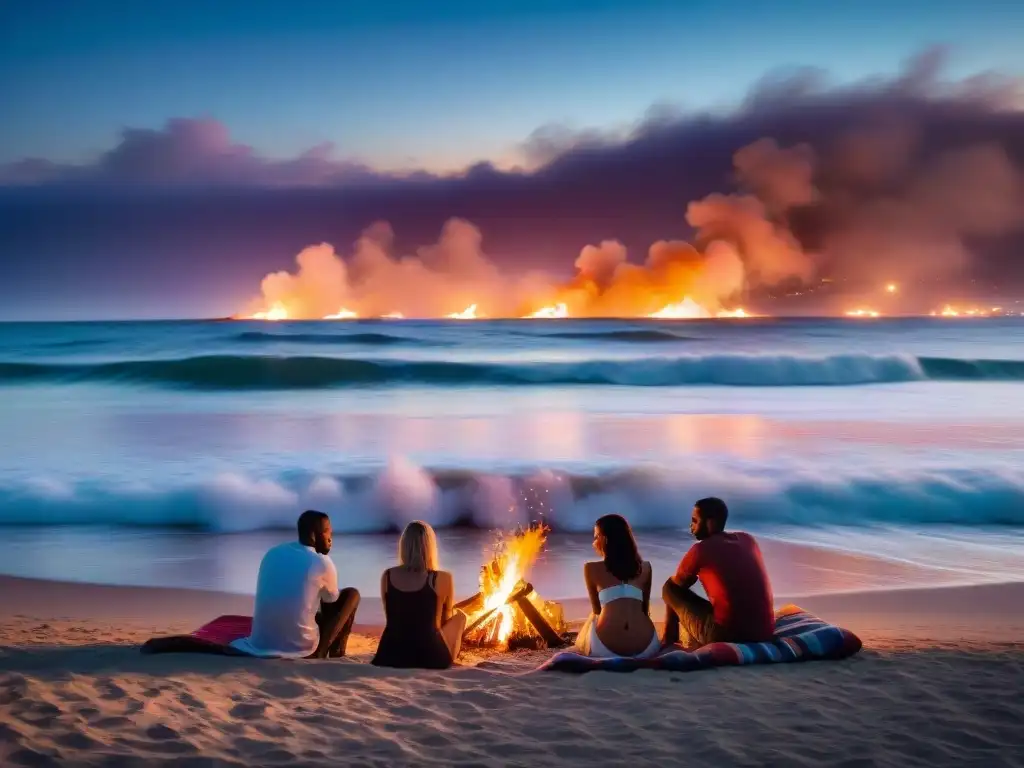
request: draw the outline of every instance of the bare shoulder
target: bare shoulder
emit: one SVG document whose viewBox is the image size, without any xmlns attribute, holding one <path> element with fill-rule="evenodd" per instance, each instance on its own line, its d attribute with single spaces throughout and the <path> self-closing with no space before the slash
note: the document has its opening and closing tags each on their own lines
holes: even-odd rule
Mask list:
<svg viewBox="0 0 1024 768">
<path fill-rule="evenodd" d="M 591 574 L 598 573 L 604 570 L 605 566 L 603 561 L 589 561 L 584 563 L 584 570 L 585 574 Z"/>
</svg>

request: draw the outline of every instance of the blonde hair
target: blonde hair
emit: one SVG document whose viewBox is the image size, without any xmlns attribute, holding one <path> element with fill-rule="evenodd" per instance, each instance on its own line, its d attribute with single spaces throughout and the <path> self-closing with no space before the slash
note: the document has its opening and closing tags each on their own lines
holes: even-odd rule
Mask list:
<svg viewBox="0 0 1024 768">
<path fill-rule="evenodd" d="M 398 552 L 400 565 L 415 571 L 434 571 L 439 570 L 439 563 L 438 550 L 435 532 L 430 525 L 422 521 L 413 521 L 406 526 L 400 538 Z"/>
</svg>

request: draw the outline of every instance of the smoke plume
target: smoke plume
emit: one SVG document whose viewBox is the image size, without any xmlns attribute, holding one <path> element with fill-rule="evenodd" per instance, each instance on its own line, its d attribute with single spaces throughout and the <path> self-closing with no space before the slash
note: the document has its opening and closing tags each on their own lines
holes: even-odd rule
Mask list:
<svg viewBox="0 0 1024 768">
<path fill-rule="evenodd" d="M 810 153 L 806 147 L 783 149 L 770 141 L 759 141 L 736 152 L 736 177 L 748 192 L 730 195 L 713 194 L 688 206 L 685 218 L 697 233 L 694 242 L 660 240 L 652 244 L 642 265 L 629 262 L 626 246 L 615 239 L 584 247 L 575 261 L 575 275 L 566 281 L 540 271 L 517 276 L 505 273 L 485 254 L 481 229 L 458 217 L 447 220 L 437 241 L 405 256 L 395 252 L 395 236 L 388 222 L 377 222 L 364 231 L 347 257 L 326 243 L 308 247 L 298 255 L 295 272 L 274 272 L 263 279 L 260 293 L 244 316 L 277 308 L 286 310 L 288 319 L 318 319 L 331 316 L 437 318 L 468 311 L 478 317 L 521 317 L 564 304 L 566 314 L 575 317 L 644 316 L 688 298 L 711 316 L 752 285 L 769 286 L 788 280 L 808 280 L 814 272 L 813 258 L 803 251 L 785 222 L 789 209 L 815 200 Z"/>
</svg>

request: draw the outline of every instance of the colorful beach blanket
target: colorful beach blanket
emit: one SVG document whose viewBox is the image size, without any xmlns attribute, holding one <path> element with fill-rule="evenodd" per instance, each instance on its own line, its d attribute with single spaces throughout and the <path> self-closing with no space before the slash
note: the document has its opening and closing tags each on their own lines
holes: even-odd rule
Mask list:
<svg viewBox="0 0 1024 768">
<path fill-rule="evenodd" d="M 225 655 L 247 655 L 231 647 L 230 643 L 238 639 L 249 636 L 252 624 L 252 618 L 248 616 L 223 615 L 204 625 L 190 634 L 149 639 L 141 648 L 141 652 L 146 654 L 169 653 L 205 653 Z"/>
<path fill-rule="evenodd" d="M 672 646 L 653 658 L 645 659 L 617 658 L 592 658 L 570 651 L 557 653 L 539 667 L 538 671 L 557 671 L 580 673 L 599 670 L 629 672 L 641 669 L 651 669 L 686 672 L 722 666 L 842 659 L 857 653 L 862 647 L 861 640 L 849 630 L 830 624 L 794 605 L 789 605 L 776 612 L 775 638 L 771 642 L 751 643 L 713 643 L 690 652 L 679 646 Z"/>
</svg>

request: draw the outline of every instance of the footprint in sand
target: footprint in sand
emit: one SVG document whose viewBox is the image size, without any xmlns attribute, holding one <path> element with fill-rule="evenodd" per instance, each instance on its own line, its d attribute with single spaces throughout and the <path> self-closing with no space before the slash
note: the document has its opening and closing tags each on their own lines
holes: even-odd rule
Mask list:
<svg viewBox="0 0 1024 768">
<path fill-rule="evenodd" d="M 298 698 L 306 694 L 308 688 L 305 684 L 292 680 L 268 680 L 259 685 L 256 689 L 274 699 L 291 699 Z"/>
<path fill-rule="evenodd" d="M 101 699 L 110 700 L 124 698 L 127 694 L 124 688 L 110 680 L 100 680 L 95 684 Z"/>
<path fill-rule="evenodd" d="M 46 768 L 50 766 L 57 766 L 60 764 L 58 760 L 50 755 L 28 748 L 22 748 L 11 753 L 6 757 L 12 765 L 32 766 L 32 768 Z"/>
<path fill-rule="evenodd" d="M 262 717 L 267 707 L 266 702 L 240 702 L 233 707 L 229 712 L 230 716 L 245 720 L 250 720 Z"/>
<path fill-rule="evenodd" d="M 71 732 L 53 736 L 53 741 L 60 746 L 66 747 L 70 749 L 80 750 L 93 749 L 99 747 L 100 743 L 94 739 L 83 733 L 77 732 Z"/>
<path fill-rule="evenodd" d="M 163 724 L 156 724 L 146 729 L 146 735 L 150 738 L 157 741 L 166 741 L 178 738 L 179 734 L 177 730 Z"/>
<path fill-rule="evenodd" d="M 257 731 L 266 736 L 277 739 L 281 739 L 286 738 L 292 735 L 292 730 L 283 725 L 272 723 L 260 723 L 253 726 Z"/>
<path fill-rule="evenodd" d="M 206 710 L 206 704 L 188 692 L 182 692 L 178 697 L 179 703 L 188 708 L 194 710 Z"/>
</svg>

